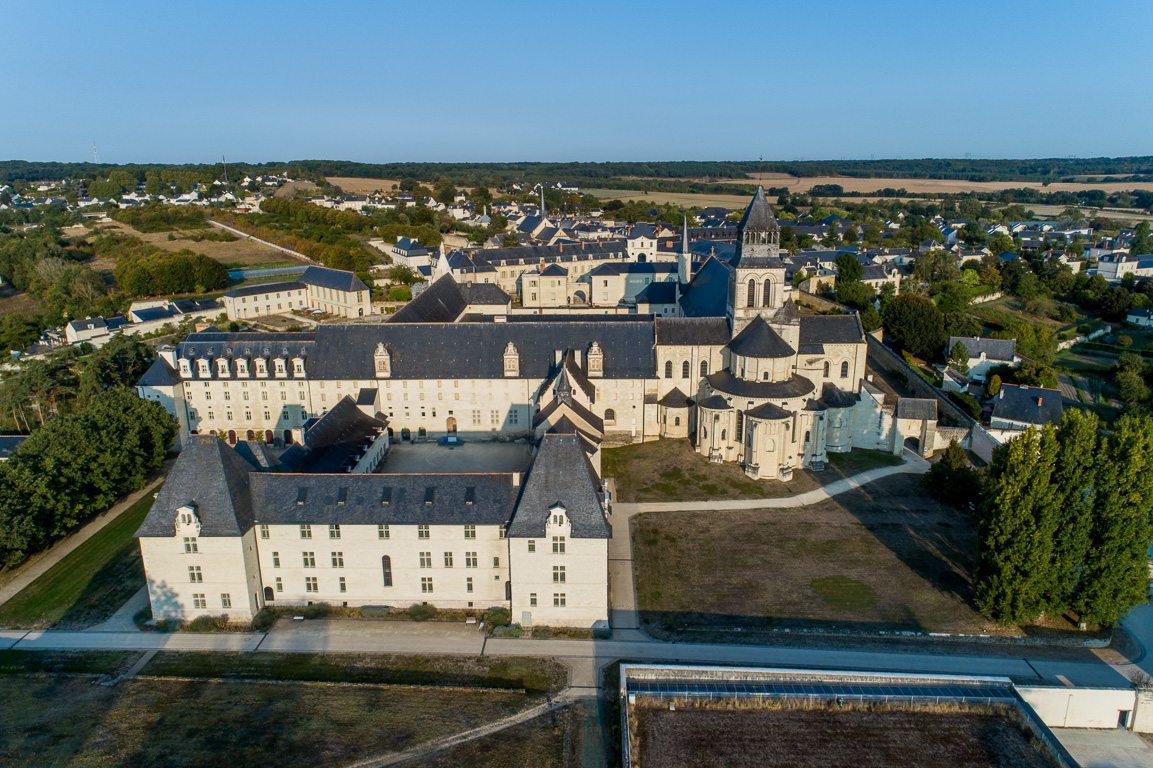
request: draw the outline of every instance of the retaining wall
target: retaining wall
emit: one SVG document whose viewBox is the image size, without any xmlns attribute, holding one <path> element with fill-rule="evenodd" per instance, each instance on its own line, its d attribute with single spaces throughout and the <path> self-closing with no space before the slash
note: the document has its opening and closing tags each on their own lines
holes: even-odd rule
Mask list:
<svg viewBox="0 0 1153 768">
<path fill-rule="evenodd" d="M 873 334 L 866 334 L 868 349 L 868 360 L 871 365 L 893 373 L 899 373 L 905 377 L 908 387 L 917 397 L 937 400 L 939 422 L 943 416 L 948 423 L 944 426 L 954 426 L 968 428 L 974 425 L 975 421 L 951 401 L 945 393 L 933 386 L 895 352 L 886 346 Z"/>
</svg>

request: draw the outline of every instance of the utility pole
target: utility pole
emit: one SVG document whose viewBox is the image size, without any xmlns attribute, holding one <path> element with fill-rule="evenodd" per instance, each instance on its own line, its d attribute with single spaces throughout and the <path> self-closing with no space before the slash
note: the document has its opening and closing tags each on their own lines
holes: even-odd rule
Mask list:
<svg viewBox="0 0 1153 768">
<path fill-rule="evenodd" d="M 96 144 L 93 140 L 93 145 L 94 161 L 95 165 L 100 163 Z"/>
</svg>

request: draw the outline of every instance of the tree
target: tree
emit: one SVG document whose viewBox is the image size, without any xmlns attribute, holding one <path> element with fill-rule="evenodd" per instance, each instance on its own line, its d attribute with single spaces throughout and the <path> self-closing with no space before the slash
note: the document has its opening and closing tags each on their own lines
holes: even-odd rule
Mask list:
<svg viewBox="0 0 1153 768">
<path fill-rule="evenodd" d="M 995 289 L 1000 287 L 1002 280 L 1001 272 L 994 266 L 990 265 L 985 267 L 981 272 L 979 278 L 980 283 Z"/>
<path fill-rule="evenodd" d="M 930 299 L 911 293 L 902 293 L 890 301 L 885 308 L 883 319 L 885 329 L 906 349 L 913 354 L 926 359 L 938 356 L 947 340 L 944 322 L 944 315 Z"/>
<path fill-rule="evenodd" d="M 843 281 L 848 282 L 859 281 L 863 275 L 864 269 L 859 260 L 853 254 L 845 253 L 840 255 L 835 259 L 835 263 L 838 283 Z"/>
<path fill-rule="evenodd" d="M 1096 414 L 1080 409 L 1070 409 L 1065 411 L 1057 427 L 1057 438 L 1060 446 L 1055 465 L 1052 480 L 1059 496 L 1058 505 L 1062 515 L 1062 520 L 1056 531 L 1047 584 L 1045 609 L 1047 613 L 1060 613 L 1071 607 L 1089 547 L 1094 511 L 1098 436 L 1100 425 Z"/>
<path fill-rule="evenodd" d="M 1022 364 L 1016 369 L 1015 376 L 1017 383 L 1027 386 L 1041 387 L 1053 389 L 1058 388 L 1058 375 L 1056 369 L 1052 366 L 1040 361 L 1029 361 Z"/>
<path fill-rule="evenodd" d="M 1002 380 L 1000 376 L 994 373 L 988 380 L 986 389 L 986 393 L 989 398 L 993 398 L 1000 392 L 1002 384 Z"/>
<path fill-rule="evenodd" d="M 1050 580 L 1048 567 L 1052 559 L 1054 534 L 1058 524 L 1058 497 L 1050 483 L 1058 450 L 1055 428 L 1048 425 L 1039 430 L 1031 427 L 1021 436 L 996 449 L 989 471 L 989 478 L 979 514 L 977 562 L 975 572 L 974 598 L 981 612 L 1002 624 L 1017 623 L 1034 620 L 1044 609 L 1044 596 Z"/>
<path fill-rule="evenodd" d="M 1150 233 L 1151 231 L 1150 222 L 1146 220 L 1139 223 L 1135 229 L 1134 234 L 1134 238 L 1130 246 L 1130 253 L 1137 255 L 1144 255 L 1153 253 L 1153 237 Z"/>
<path fill-rule="evenodd" d="M 956 259 L 952 254 L 940 249 L 934 249 L 918 258 L 914 264 L 914 276 L 923 283 L 937 283 L 955 281 L 960 279 L 960 271 L 956 264 Z"/>
<path fill-rule="evenodd" d="M 948 358 L 948 362 L 950 366 L 964 374 L 969 373 L 969 368 L 968 364 L 969 354 L 967 348 L 963 342 L 958 341 L 949 352 Z"/>
<path fill-rule="evenodd" d="M 503 237 L 501 241 L 501 247 L 504 248 L 518 247 L 520 243 L 516 235 L 508 234 Z"/>
<path fill-rule="evenodd" d="M 979 498 L 980 490 L 980 478 L 976 471 L 970 466 L 965 452 L 953 438 L 940 461 L 934 463 L 923 477 L 923 482 L 929 494 L 941 501 L 954 505 L 963 509 L 970 510 Z"/>
<path fill-rule="evenodd" d="M 946 282 L 941 284 L 935 298 L 938 307 L 944 314 L 955 313 L 962 313 L 968 307 L 972 297 L 968 290 L 961 284 L 957 282 Z"/>
</svg>

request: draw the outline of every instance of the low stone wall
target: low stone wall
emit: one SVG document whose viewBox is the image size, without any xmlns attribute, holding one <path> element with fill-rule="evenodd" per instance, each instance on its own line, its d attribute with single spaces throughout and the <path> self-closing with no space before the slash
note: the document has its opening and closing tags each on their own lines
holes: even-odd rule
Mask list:
<svg viewBox="0 0 1153 768">
<path fill-rule="evenodd" d="M 1069 349 L 1082 342 L 1090 341 L 1105 335 L 1110 331 L 1110 327 L 1106 326 L 1084 336 L 1080 336 L 1058 343 L 1057 347 L 1058 351 L 1063 351 Z"/>
<path fill-rule="evenodd" d="M 976 297 L 972 299 L 970 303 L 974 305 L 990 302 L 1000 298 L 1004 295 L 1003 292 L 998 291 L 993 293 Z"/>
<path fill-rule="evenodd" d="M 845 314 L 852 314 L 856 311 L 845 305 L 843 305 L 812 293 L 797 289 L 798 297 L 797 302 L 799 305 L 808 307 L 819 312 L 826 312 L 833 311 Z"/>
<path fill-rule="evenodd" d="M 938 404 L 938 418 L 946 427 L 951 426 L 969 428 L 976 424 L 974 420 L 951 401 L 946 394 L 929 383 L 924 377 L 901 358 L 898 354 L 887 347 L 873 334 L 866 334 L 869 363 L 891 373 L 898 373 L 905 378 L 909 389 L 918 397 L 928 399 L 936 399 Z"/>
</svg>

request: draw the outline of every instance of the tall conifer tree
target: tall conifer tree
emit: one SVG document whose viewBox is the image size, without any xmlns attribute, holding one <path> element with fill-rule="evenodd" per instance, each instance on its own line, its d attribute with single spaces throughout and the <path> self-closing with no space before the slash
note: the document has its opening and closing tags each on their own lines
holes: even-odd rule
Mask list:
<svg viewBox="0 0 1153 768">
<path fill-rule="evenodd" d="M 1061 613 L 1072 606 L 1074 592 L 1077 587 L 1089 547 L 1094 515 L 1095 487 L 1098 452 L 1099 421 L 1094 413 L 1078 409 L 1071 409 L 1065 412 L 1057 428 L 1059 447 L 1052 483 L 1058 496 L 1058 512 L 1061 517 L 1054 536 L 1053 556 L 1048 575 L 1045 611 L 1052 613 Z"/>
</svg>

